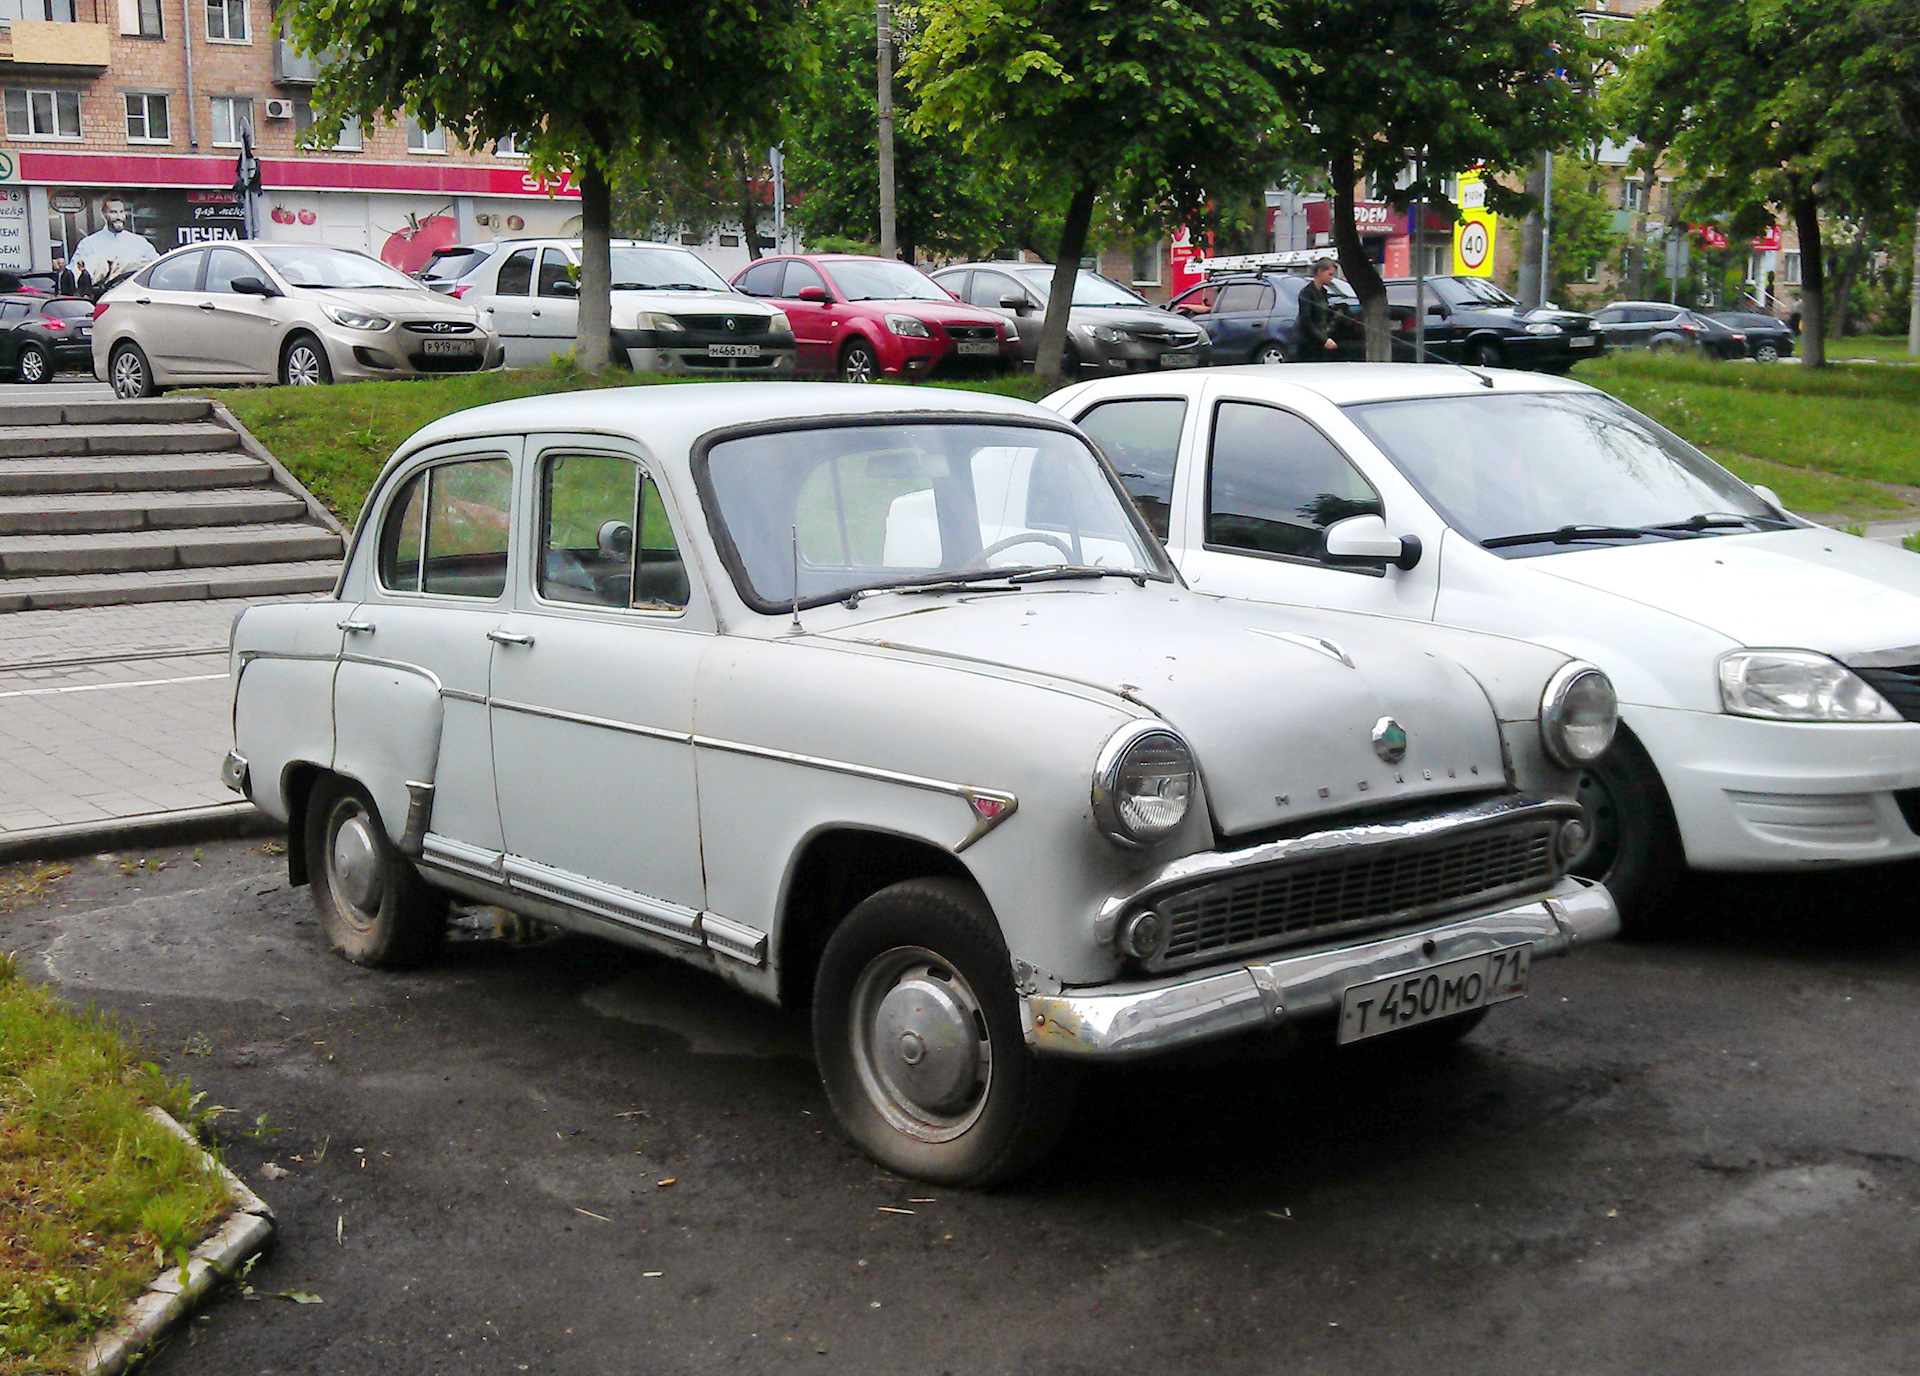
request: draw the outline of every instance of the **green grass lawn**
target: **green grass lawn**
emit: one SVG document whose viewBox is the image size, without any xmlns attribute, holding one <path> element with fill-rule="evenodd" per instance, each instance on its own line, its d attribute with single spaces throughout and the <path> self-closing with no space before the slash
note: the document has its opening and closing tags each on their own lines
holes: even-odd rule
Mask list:
<svg viewBox="0 0 1920 1376">
<path fill-rule="evenodd" d="M 1829 360 L 1871 359 L 1878 362 L 1912 365 L 1920 361 L 1908 353 L 1906 336 L 1848 336 L 1840 340 L 1828 340 L 1826 352 Z"/>
<path fill-rule="evenodd" d="M 201 1155 L 146 1116 L 146 1106 L 157 1103 L 184 1120 L 191 1106 L 187 1088 L 167 1082 L 155 1067 L 137 1062 L 113 1026 L 90 1014 L 80 1014 L 17 974 L 11 958 L 0 958 L 0 1376 L 72 1370 L 73 1357 L 167 1264 L 180 1263 L 230 1206 L 223 1183 L 205 1169 Z M 64 870 L 31 866 L 0 872 L 0 908 L 36 894 Z"/>
</svg>

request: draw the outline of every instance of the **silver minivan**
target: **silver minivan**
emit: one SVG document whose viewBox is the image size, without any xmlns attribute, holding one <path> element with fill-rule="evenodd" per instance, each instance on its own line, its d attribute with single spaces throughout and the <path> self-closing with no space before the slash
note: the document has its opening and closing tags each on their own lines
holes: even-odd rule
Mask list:
<svg viewBox="0 0 1920 1376">
<path fill-rule="evenodd" d="M 233 241 L 184 247 L 166 255 L 100 297 L 93 335 L 93 371 L 124 398 L 148 396 L 175 384 L 278 382 L 289 386 L 482 370 L 501 366 L 504 352 L 497 336 L 472 306 L 440 296 L 367 254 L 318 245 Z"/>
</svg>

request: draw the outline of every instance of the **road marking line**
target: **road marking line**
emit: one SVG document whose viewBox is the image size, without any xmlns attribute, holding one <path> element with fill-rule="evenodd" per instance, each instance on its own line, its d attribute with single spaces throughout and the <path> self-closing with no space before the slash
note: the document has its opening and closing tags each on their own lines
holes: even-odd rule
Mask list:
<svg viewBox="0 0 1920 1376">
<path fill-rule="evenodd" d="M 6 691 L 0 691 L 0 699 L 67 694 L 209 681 L 228 678 L 229 674 L 224 671 L 220 673 L 170 678 Z"/>
</svg>

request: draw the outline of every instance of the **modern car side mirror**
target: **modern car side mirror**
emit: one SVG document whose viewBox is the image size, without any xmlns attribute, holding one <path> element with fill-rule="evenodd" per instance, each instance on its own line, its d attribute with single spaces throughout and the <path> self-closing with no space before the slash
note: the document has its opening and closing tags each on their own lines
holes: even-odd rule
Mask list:
<svg viewBox="0 0 1920 1376">
<path fill-rule="evenodd" d="M 1032 304 L 1029 298 L 1023 294 L 1009 293 L 1000 298 L 999 304 L 1002 309 L 1011 311 L 1017 315 L 1026 315 L 1032 308 Z"/>
<path fill-rule="evenodd" d="M 1365 566 L 1386 563 L 1406 571 L 1415 567 L 1421 558 L 1422 546 L 1417 536 L 1394 537 L 1390 534 L 1383 518 L 1376 514 L 1349 516 L 1326 529 L 1324 562 L 1338 566 Z"/>
<path fill-rule="evenodd" d="M 257 296 L 263 298 L 272 298 L 281 294 L 262 278 L 249 275 L 231 279 L 228 285 L 231 293 Z"/>
<path fill-rule="evenodd" d="M 825 304 L 829 298 L 824 288 L 817 285 L 807 285 L 799 288 L 795 298 L 802 301 Z"/>
<path fill-rule="evenodd" d="M 549 283 L 542 293 L 554 297 L 578 299 L 580 292 L 578 284 L 571 280 L 561 280 Z"/>
<path fill-rule="evenodd" d="M 1784 514 L 1787 510 L 1776 492 L 1768 486 L 1757 484 L 1751 484 L 1752 490 L 1770 505 Z"/>
</svg>

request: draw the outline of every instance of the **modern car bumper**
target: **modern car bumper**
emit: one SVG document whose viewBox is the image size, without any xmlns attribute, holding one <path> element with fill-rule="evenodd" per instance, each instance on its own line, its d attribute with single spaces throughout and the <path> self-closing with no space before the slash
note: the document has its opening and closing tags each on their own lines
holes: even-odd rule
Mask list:
<svg viewBox="0 0 1920 1376">
<path fill-rule="evenodd" d="M 1920 856 L 1920 724 L 1839 724 L 1771 722 L 1725 714 L 1627 707 L 1622 717 L 1646 747 L 1668 792 L 1690 866 L 1703 869 L 1760 870 L 1864 864 Z"/>
<path fill-rule="evenodd" d="M 487 371 L 504 365 L 504 347 L 496 337 L 471 335 L 457 338 L 473 341 L 476 346 L 471 352 L 455 354 L 426 354 L 424 336 L 396 329 L 375 334 L 328 337 L 327 346 L 335 381 L 395 378 Z"/>
<path fill-rule="evenodd" d="M 1148 342 L 1132 341 L 1121 344 L 1100 344 L 1102 356 L 1081 358 L 1078 374 L 1089 377 L 1192 368 L 1207 363 L 1208 345 L 1203 341 L 1183 348 Z"/>
<path fill-rule="evenodd" d="M 1347 988 L 1515 945 L 1531 944 L 1535 958 L 1553 957 L 1614 936 L 1620 928 L 1614 902 L 1605 887 L 1566 877 L 1546 895 L 1469 917 L 1455 917 L 1372 940 L 1140 983 L 1022 996 L 1027 1041 L 1037 1053 L 1075 1059 L 1124 1059 L 1337 1014 Z"/>
<path fill-rule="evenodd" d="M 629 365 L 635 372 L 672 374 L 725 373 L 761 376 L 791 374 L 795 368 L 795 351 L 791 343 L 783 346 L 762 346 L 758 356 L 712 356 L 704 345 L 685 348 L 626 347 L 624 353 Z"/>
</svg>

